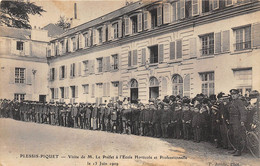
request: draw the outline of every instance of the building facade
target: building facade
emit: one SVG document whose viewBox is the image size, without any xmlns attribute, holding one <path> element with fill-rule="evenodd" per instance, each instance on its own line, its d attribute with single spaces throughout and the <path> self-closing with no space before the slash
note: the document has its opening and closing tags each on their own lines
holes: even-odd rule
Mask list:
<svg viewBox="0 0 260 166">
<path fill-rule="evenodd" d="M 166 95 L 176 95 L 192 97 L 199 93 L 207 95 L 216 94 L 220 92 L 228 93 L 231 88 L 238 88 L 243 95 L 252 90 L 260 90 L 260 57 L 260 23 L 259 16 L 260 2 L 255 0 L 182 0 L 170 1 L 138 1 L 84 24 L 74 27 L 49 43 L 48 48 L 48 94 L 51 101 L 103 103 L 106 99 L 114 101 L 121 97 L 129 97 L 132 102 L 138 99 L 145 103 L 151 98 L 162 98 Z"/>
<path fill-rule="evenodd" d="M 37 29 L 31 30 L 20 29 L 7 27 L 0 27 L 0 66 L 0 99 L 15 99 L 19 101 L 23 100 L 46 101 L 46 97 L 48 92 L 48 78 L 47 80 L 48 67 L 46 55 L 47 47 L 48 43 L 50 39 L 47 31 Z"/>
</svg>

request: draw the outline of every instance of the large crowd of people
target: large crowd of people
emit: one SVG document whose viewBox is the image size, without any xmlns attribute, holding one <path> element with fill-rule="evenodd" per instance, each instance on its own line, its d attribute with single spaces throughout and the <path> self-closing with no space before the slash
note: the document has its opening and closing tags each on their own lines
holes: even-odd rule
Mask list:
<svg viewBox="0 0 260 166">
<path fill-rule="evenodd" d="M 4 99 L 0 101 L 0 114 L 1 118 L 12 118 L 20 121 L 40 123 L 67 127 L 94 130 L 98 130 L 117 133 L 130 134 L 153 137 L 192 140 L 195 142 L 206 141 L 210 142 L 217 148 L 231 149 L 234 156 L 241 156 L 241 142 L 243 135 L 242 129 L 250 130 L 258 124 L 259 124 L 258 109 L 256 105 L 258 101 L 254 100 L 259 93 L 255 91 L 251 96 L 245 97 L 239 94 L 239 90 L 232 89 L 229 96 L 222 93 L 217 95 L 212 95 L 208 97 L 202 94 L 198 94 L 192 100 L 186 97 L 174 96 L 165 96 L 163 100 L 155 99 L 149 100 L 149 104 L 142 104 L 139 100 L 135 103 L 130 103 L 129 98 L 125 98 L 121 101 L 119 100 L 113 103 L 109 101 L 104 104 L 97 105 L 94 103 L 76 103 L 70 104 L 55 102 L 57 103 L 44 103 L 29 101 L 13 101 Z"/>
</svg>

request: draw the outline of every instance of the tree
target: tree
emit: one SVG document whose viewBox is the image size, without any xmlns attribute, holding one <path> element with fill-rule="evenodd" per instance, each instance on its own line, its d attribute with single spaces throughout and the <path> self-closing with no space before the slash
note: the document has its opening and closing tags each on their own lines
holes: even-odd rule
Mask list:
<svg viewBox="0 0 260 166">
<path fill-rule="evenodd" d="M 64 16 L 60 16 L 60 17 L 57 23 L 54 24 L 65 30 L 69 28 L 70 28 L 71 24 L 69 19 Z"/>
<path fill-rule="evenodd" d="M 0 25 L 5 25 L 9 27 L 23 28 L 27 29 L 31 29 L 31 27 L 29 19 L 29 14 L 36 15 L 36 14 L 41 15 L 42 12 L 46 12 L 45 11 L 41 6 L 34 5 L 36 4 L 30 2 L 14 1 L 10 1 L 2 0 L 0 3 Z"/>
</svg>

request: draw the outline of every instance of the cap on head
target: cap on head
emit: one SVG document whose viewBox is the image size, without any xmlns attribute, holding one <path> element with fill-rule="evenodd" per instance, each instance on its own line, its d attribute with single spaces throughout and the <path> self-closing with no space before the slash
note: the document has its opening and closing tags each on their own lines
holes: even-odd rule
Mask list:
<svg viewBox="0 0 260 166">
<path fill-rule="evenodd" d="M 230 94 L 239 94 L 239 90 L 237 89 L 231 89 L 230 92 Z"/>
</svg>

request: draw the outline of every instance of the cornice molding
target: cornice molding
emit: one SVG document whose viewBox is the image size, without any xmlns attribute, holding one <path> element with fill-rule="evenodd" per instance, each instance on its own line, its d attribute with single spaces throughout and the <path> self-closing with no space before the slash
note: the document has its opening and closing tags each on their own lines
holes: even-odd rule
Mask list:
<svg viewBox="0 0 260 166">
<path fill-rule="evenodd" d="M 0 58 L 7 59 L 17 60 L 22 61 L 37 62 L 42 63 L 46 63 L 47 65 L 47 60 L 46 58 L 32 57 L 21 56 L 11 55 L 0 55 Z"/>
<path fill-rule="evenodd" d="M 210 23 L 242 15 L 247 14 L 258 11 L 260 10 L 260 1 L 255 1 L 257 2 L 253 2 L 237 6 L 228 7 L 223 9 L 209 12 L 193 17 L 184 19 L 177 22 L 168 24 L 164 24 L 158 27 L 127 36 L 125 36 L 119 39 L 112 41 L 108 41 L 102 44 L 103 45 L 92 46 L 86 49 L 81 49 L 71 53 L 64 54 L 59 56 L 49 57 L 46 59 L 50 62 L 55 62 L 58 58 L 59 60 L 73 58 L 81 55 L 104 50 L 107 49 L 120 46 L 133 41 L 142 40 L 149 38 L 152 36 L 157 36 L 182 29 L 184 28 L 193 27 Z"/>
</svg>

